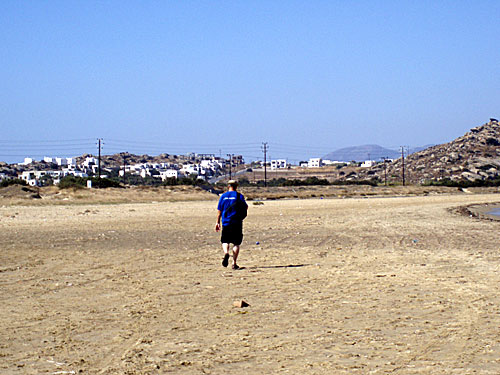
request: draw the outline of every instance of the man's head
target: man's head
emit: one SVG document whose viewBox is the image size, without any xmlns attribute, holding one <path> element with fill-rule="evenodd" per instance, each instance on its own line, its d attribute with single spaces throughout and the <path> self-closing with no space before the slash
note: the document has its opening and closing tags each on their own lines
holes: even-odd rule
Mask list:
<svg viewBox="0 0 500 375">
<path fill-rule="evenodd" d="M 231 191 L 232 190 L 236 191 L 238 186 L 238 182 L 235 180 L 229 180 L 228 183 L 228 187 Z"/>
</svg>

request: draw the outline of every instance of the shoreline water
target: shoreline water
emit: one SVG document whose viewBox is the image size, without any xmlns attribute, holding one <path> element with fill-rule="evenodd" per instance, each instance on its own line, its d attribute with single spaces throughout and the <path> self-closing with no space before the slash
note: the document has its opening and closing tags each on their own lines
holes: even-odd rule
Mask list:
<svg viewBox="0 0 500 375">
<path fill-rule="evenodd" d="M 495 209 L 494 209 L 491 211 L 487 212 L 488 215 L 492 215 L 499 216 L 500 218 L 500 207 Z"/>
<path fill-rule="evenodd" d="M 471 213 L 481 219 L 487 219 L 491 220 L 500 221 L 500 203 L 489 203 L 491 204 L 479 205 L 474 205 L 467 208 Z"/>
</svg>

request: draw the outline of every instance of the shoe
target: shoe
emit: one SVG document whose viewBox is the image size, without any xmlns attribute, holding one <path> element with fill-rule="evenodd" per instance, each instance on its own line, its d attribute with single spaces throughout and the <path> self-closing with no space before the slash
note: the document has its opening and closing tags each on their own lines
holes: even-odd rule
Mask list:
<svg viewBox="0 0 500 375">
<path fill-rule="evenodd" d="M 227 252 L 224 256 L 224 257 L 222 261 L 222 265 L 223 267 L 227 267 L 228 265 L 229 255 Z"/>
<path fill-rule="evenodd" d="M 237 265 L 237 264 L 233 264 L 232 267 L 233 270 L 237 270 L 241 268 Z"/>
</svg>

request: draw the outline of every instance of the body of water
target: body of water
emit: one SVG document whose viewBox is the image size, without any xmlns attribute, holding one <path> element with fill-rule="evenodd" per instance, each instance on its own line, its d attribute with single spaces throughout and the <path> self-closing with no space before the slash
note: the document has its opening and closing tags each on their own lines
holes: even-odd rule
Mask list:
<svg viewBox="0 0 500 375">
<path fill-rule="evenodd" d="M 491 211 L 487 212 L 487 214 L 492 215 L 500 216 L 500 208 L 496 208 Z"/>
</svg>

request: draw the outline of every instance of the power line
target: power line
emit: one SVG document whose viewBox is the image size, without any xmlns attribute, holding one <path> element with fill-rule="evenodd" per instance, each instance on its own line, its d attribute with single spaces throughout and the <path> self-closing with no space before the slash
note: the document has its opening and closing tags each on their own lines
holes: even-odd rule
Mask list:
<svg viewBox="0 0 500 375">
<path fill-rule="evenodd" d="M 69 142 L 90 142 L 94 140 L 92 139 L 81 139 L 61 140 L 11 140 L 7 140 L 3 139 L 5 140 L 0 140 L 0 144 L 5 143 L 11 144 L 16 143 L 28 144 L 31 143 L 61 143 L 65 144 Z"/>
</svg>

